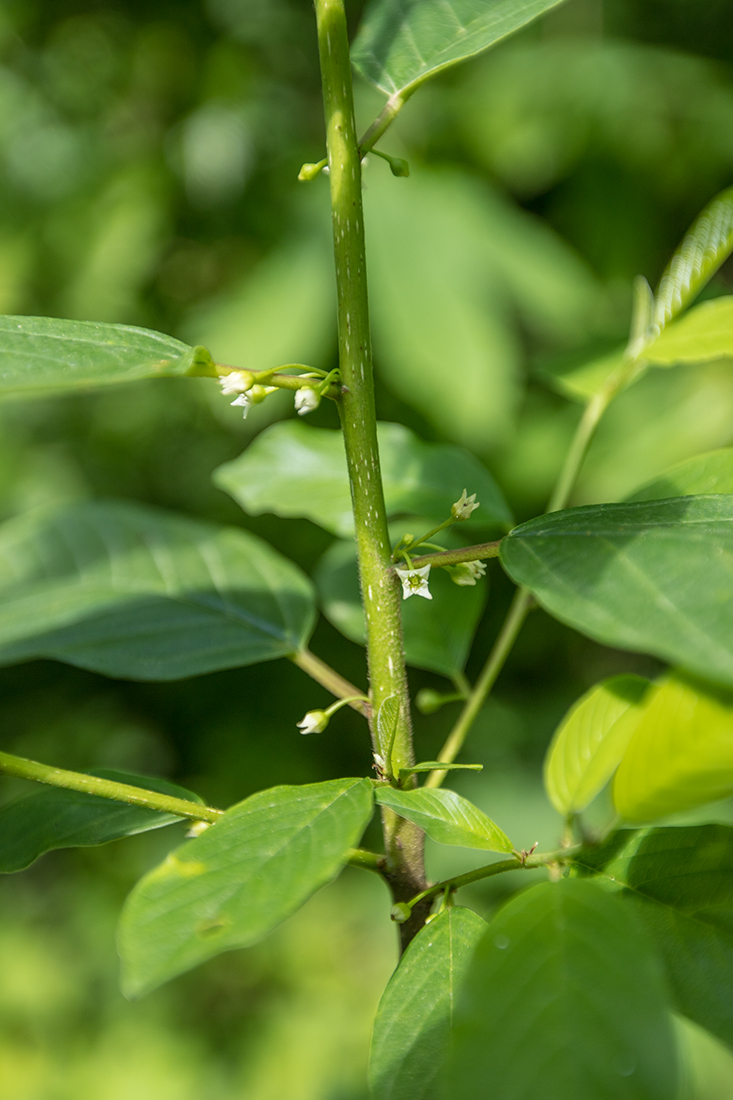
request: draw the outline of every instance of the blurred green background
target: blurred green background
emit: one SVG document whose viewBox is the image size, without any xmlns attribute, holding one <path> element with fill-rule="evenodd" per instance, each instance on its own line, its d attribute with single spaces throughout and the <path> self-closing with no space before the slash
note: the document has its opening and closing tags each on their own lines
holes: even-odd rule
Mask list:
<svg viewBox="0 0 733 1100">
<path fill-rule="evenodd" d="M 653 282 L 696 210 L 733 178 L 733 52 L 729 0 L 569 0 L 567 5 L 483 58 L 443 76 L 410 101 L 382 147 L 411 161 L 411 179 L 392 179 L 384 162 L 371 158 L 365 176 L 380 419 L 404 421 L 425 439 L 457 442 L 472 448 L 493 469 L 521 520 L 541 510 L 580 410 L 552 387 L 552 372 L 624 341 L 632 277 L 641 272 Z M 210 347 L 217 360 L 258 369 L 294 359 L 329 368 L 335 351 L 326 179 L 297 184 L 299 165 L 322 156 L 323 138 L 313 16 L 306 0 L 7 0 L 0 7 L 0 311 L 126 322 L 163 330 Z M 385 891 L 376 877 L 350 870 L 261 946 L 221 958 L 131 1006 L 117 992 L 113 926 L 131 883 L 181 838 L 178 827 L 97 849 L 49 854 L 28 872 L 0 881 L 0 1100 L 361 1100 L 371 1016 L 397 955 Z M 328 696 L 286 661 L 162 685 L 117 682 L 49 661 L 0 670 L 4 749 L 71 768 L 114 766 L 174 778 L 222 807 L 266 785 L 367 773 L 371 760 L 360 719 L 343 711 L 321 737 L 301 738 L 294 723 Z M 251 528 L 311 571 L 331 537 L 309 523 L 247 517 L 209 481 L 213 467 L 239 454 L 266 424 L 293 413 L 286 395 L 277 395 L 243 421 L 208 381 L 146 383 L 99 394 L 4 404 L 0 410 L 0 519 L 55 499 L 124 497 Z M 551 732 L 568 705 L 597 679 L 618 671 L 655 672 L 655 662 L 595 646 L 536 611 L 472 736 L 466 756 L 486 769 L 458 782 L 520 845 L 555 844 L 560 825 L 540 791 L 540 763 Z M 733 441 L 733 372 L 726 362 L 651 374 L 618 401 L 597 435 L 575 501 L 615 500 L 677 460 Z M 733 1098 L 733 1057 L 686 1026 L 689 1072 L 686 1100 Z M 311 647 L 357 683 L 365 684 L 363 652 L 322 620 Z M 475 675 L 510 596 L 498 567 L 467 673 Z M 453 707 L 417 721 L 418 754 L 433 756 L 456 713 Z M 433 875 L 468 865 L 456 851 L 429 849 Z M 486 914 L 516 882 L 474 892 L 478 910 Z M 380 95 L 357 87 L 361 127 L 381 108 Z M 411 686 L 451 690 L 439 677 L 413 670 Z M 335 409 L 322 406 L 311 422 L 336 427 Z M 708 294 L 730 291 L 731 272 L 723 269 Z M 25 792 L 23 784 L 4 780 L 3 798 Z"/>
</svg>

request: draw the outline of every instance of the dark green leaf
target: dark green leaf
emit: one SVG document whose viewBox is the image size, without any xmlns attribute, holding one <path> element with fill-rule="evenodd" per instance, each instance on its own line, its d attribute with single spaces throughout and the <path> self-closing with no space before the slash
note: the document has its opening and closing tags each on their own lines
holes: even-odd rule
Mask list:
<svg viewBox="0 0 733 1100">
<path fill-rule="evenodd" d="M 359 72 L 389 95 L 399 94 L 405 99 L 428 77 L 445 68 L 483 51 L 557 5 L 563 0 L 428 0 L 371 0 L 352 49 L 352 62 Z"/>
<path fill-rule="evenodd" d="M 178 376 L 194 373 L 216 373 L 209 353 L 203 348 L 193 348 L 172 338 L 153 331 L 122 325 L 48 318 L 0 316 L 0 395 L 44 393 L 53 390 L 73 390 L 155 377 Z"/>
<path fill-rule="evenodd" d="M 431 670 L 452 678 L 463 671 L 474 635 L 486 598 L 486 580 L 480 581 L 473 587 L 462 587 L 454 585 L 445 569 L 432 569 L 429 580 L 432 600 L 414 596 L 402 602 L 406 659 L 410 665 Z M 332 624 L 348 638 L 363 645 L 365 637 L 364 617 L 360 596 L 354 542 L 336 542 L 323 556 L 314 575 L 323 611 Z"/>
<path fill-rule="evenodd" d="M 646 501 L 691 495 L 724 494 L 733 493 L 733 448 L 722 448 L 686 460 L 675 465 L 666 471 L 659 477 L 636 490 L 628 499 L 632 501 Z"/>
<path fill-rule="evenodd" d="M 574 705 L 556 730 L 546 758 L 544 772 L 545 787 L 551 802 L 559 812 L 565 815 L 582 811 L 606 784 L 620 762 L 642 714 L 641 700 L 649 687 L 649 681 L 633 674 L 611 678 L 595 686 Z"/>
<path fill-rule="evenodd" d="M 123 837 L 158 828 L 182 820 L 173 815 L 69 790 L 49 787 L 0 808 L 0 873 L 15 872 L 26 868 L 47 851 L 62 848 L 99 845 Z M 197 795 L 163 779 L 144 777 L 111 769 L 94 770 L 88 774 L 201 803 Z"/>
<path fill-rule="evenodd" d="M 302 786 L 281 786 L 260 792 L 233 807 L 198 838 L 183 845 L 138 883 L 125 904 L 120 924 L 119 947 L 123 965 L 123 989 L 128 997 L 139 996 L 221 952 L 249 945 L 264 937 L 337 874 L 348 858 L 349 851 L 358 841 L 373 811 L 371 781 L 364 779 L 343 779 Z"/>
<path fill-rule="evenodd" d="M 515 529 L 501 544 L 502 561 L 513 580 L 528 587 L 549 612 L 593 638 L 611 646 L 654 654 L 706 678 L 733 686 L 733 619 L 729 611 L 733 600 L 733 496 L 713 495 L 628 504 L 611 504 L 571 509 L 537 518 Z"/>
<path fill-rule="evenodd" d="M 535 886 L 512 899 L 495 917 L 476 949 L 459 997 L 454 1017 L 454 1045 L 445 1080 L 445 1100 L 473 1100 L 489 1096 L 509 1100 L 671 1100 L 676 1094 L 676 1053 L 662 975 L 643 928 L 623 902 L 590 881 L 566 880 Z"/>
<path fill-rule="evenodd" d="M 369 1082 L 374 1100 L 427 1100 L 434 1095 L 435 1081 L 446 1052 L 455 999 L 476 945 L 488 926 L 481 918 L 468 909 L 456 907 L 446 909 L 421 930 L 406 950 L 381 999 L 373 1029 L 369 1069 Z"/>
<path fill-rule="evenodd" d="M 439 843 L 504 853 L 511 853 L 514 849 L 512 843 L 499 827 L 471 802 L 450 790 L 421 788 L 405 791 L 386 786 L 376 786 L 374 793 L 376 802 L 391 809 L 400 816 L 416 824 L 432 839 Z"/>
<path fill-rule="evenodd" d="M 271 512 L 287 518 L 304 516 L 340 537 L 353 536 L 353 518 L 342 432 L 314 428 L 294 419 L 266 428 L 240 457 L 217 468 L 213 481 L 230 495 L 251 515 Z M 481 506 L 464 525 L 468 532 L 487 527 L 510 528 L 513 519 L 494 480 L 482 464 L 467 451 L 450 445 L 424 443 L 403 425 L 383 423 L 378 426 L 381 463 L 388 516 L 419 515 L 440 522 L 449 517 L 451 507 L 465 487 L 469 493 L 476 492 Z"/>
<path fill-rule="evenodd" d="M 239 529 L 217 527 L 130 503 L 87 503 L 26 514 L 0 527 L 0 664 L 47 656 L 113 676 L 146 680 L 168 680 L 285 656 L 298 650 L 309 636 L 315 614 L 311 585 L 300 570 L 261 540 Z"/>
</svg>

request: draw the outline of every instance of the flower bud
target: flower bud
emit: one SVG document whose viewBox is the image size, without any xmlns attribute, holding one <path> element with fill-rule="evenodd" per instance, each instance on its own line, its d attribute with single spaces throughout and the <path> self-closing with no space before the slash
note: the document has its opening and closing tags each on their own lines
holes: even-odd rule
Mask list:
<svg viewBox="0 0 733 1100">
<path fill-rule="evenodd" d="M 303 735 L 314 733 L 320 733 L 325 730 L 329 722 L 329 717 L 324 710 L 313 710 L 306 713 L 304 717 L 297 725 Z"/>
<path fill-rule="evenodd" d="M 475 586 L 478 579 L 484 576 L 486 572 L 486 567 L 484 563 L 480 561 L 471 561 L 457 564 L 449 570 L 452 581 L 457 585 L 462 586 Z"/>
<path fill-rule="evenodd" d="M 219 380 L 223 395 L 236 394 L 243 394 L 251 389 L 253 381 L 253 375 L 250 371 L 240 370 L 234 370 L 220 377 Z"/>
<path fill-rule="evenodd" d="M 411 915 L 411 907 L 405 903 L 396 903 L 392 908 L 390 914 L 392 921 L 401 924 L 410 919 Z"/>
<path fill-rule="evenodd" d="M 461 496 L 458 501 L 453 504 L 451 508 L 451 514 L 454 519 L 458 521 L 464 521 L 469 519 L 473 511 L 481 505 L 476 500 L 476 495 L 475 493 L 468 497 L 466 489 L 464 489 Z"/>
<path fill-rule="evenodd" d="M 415 703 L 418 709 L 422 714 L 427 715 L 437 712 L 444 704 L 444 696 L 432 689 L 424 688 L 419 691 L 415 699 Z"/>
<path fill-rule="evenodd" d="M 294 402 L 297 413 L 301 416 L 305 415 L 319 406 L 320 402 L 320 396 L 314 388 L 306 386 L 295 391 Z"/>
</svg>

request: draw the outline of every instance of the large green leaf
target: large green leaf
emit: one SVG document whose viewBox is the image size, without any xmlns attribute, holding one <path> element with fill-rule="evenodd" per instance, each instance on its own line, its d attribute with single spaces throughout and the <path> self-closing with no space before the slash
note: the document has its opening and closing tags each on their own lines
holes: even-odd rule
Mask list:
<svg viewBox="0 0 733 1100">
<path fill-rule="evenodd" d="M 353 518 L 342 432 L 315 428 L 294 419 L 266 428 L 240 457 L 217 468 L 213 475 L 215 483 L 231 495 L 251 515 L 271 512 L 284 517 L 304 516 L 342 538 L 353 535 Z M 469 452 L 455 446 L 425 443 L 401 424 L 381 423 L 378 427 L 381 464 L 388 516 L 418 515 L 441 521 L 450 515 L 451 504 L 459 498 L 463 489 L 476 494 L 481 506 L 464 525 L 470 531 L 489 526 L 508 530 L 513 520 L 501 492 L 486 468 Z"/>
<path fill-rule="evenodd" d="M 733 794 L 733 692 L 711 686 L 678 673 L 666 677 L 652 688 L 615 777 L 613 788 L 614 803 L 619 814 L 627 820 L 646 822 L 726 797 Z"/>
<path fill-rule="evenodd" d="M 217 527 L 131 503 L 87 503 L 26 514 L 0 527 L 0 664 L 48 656 L 113 676 L 146 680 L 169 680 L 292 654 L 304 644 L 312 627 L 315 612 L 311 584 L 298 568 L 258 538 L 239 529 Z"/>
<path fill-rule="evenodd" d="M 182 820 L 177 816 L 65 789 L 48 787 L 0 808 L 0 874 L 23 870 L 46 852 L 61 848 L 99 845 L 123 837 L 158 828 Z M 111 769 L 94 770 L 88 774 L 197 802 L 202 801 L 197 795 L 163 779 L 144 777 Z"/>
<path fill-rule="evenodd" d="M 662 278 L 656 295 L 653 322 L 661 331 L 673 317 L 686 307 L 715 273 L 730 253 L 733 246 L 733 188 L 728 188 L 715 198 L 702 212 L 693 224 L 672 258 Z"/>
<path fill-rule="evenodd" d="M 430 76 L 445 68 L 483 51 L 557 5 L 563 0 L 371 0 L 352 49 L 352 62 L 359 72 L 389 95 L 399 94 L 403 100 Z"/>
<path fill-rule="evenodd" d="M 155 377 L 178 376 L 194 373 L 216 373 L 209 353 L 202 347 L 193 348 L 171 337 L 150 330 L 115 324 L 17 316 L 0 316 L 0 395 L 45 393 L 54 390 L 74 390 Z"/>
<path fill-rule="evenodd" d="M 451 790 L 419 788 L 412 790 L 400 790 L 386 785 L 375 787 L 375 802 L 391 809 L 400 816 L 416 824 L 432 839 L 439 843 L 498 852 L 511 853 L 514 849 L 512 843 L 499 827 L 471 802 Z"/>
<path fill-rule="evenodd" d="M 501 558 L 512 579 L 530 588 L 547 611 L 593 638 L 611 646 L 654 654 L 707 678 L 733 686 L 733 619 L 729 613 L 733 596 L 733 498 L 727 494 L 625 504 L 611 504 L 571 509 L 537 518 L 516 528 L 502 543 Z"/>
<path fill-rule="evenodd" d="M 436 1079 L 447 1048 L 455 1000 L 477 943 L 488 925 L 473 911 L 454 906 L 445 910 L 422 929 L 408 947 L 382 996 L 373 1028 L 369 1068 L 369 1083 L 374 1100 L 433 1100 Z"/>
<path fill-rule="evenodd" d="M 481 580 L 473 587 L 455 586 L 445 569 L 432 569 L 429 580 L 432 600 L 412 597 L 402 602 L 405 654 L 409 665 L 437 672 L 450 678 L 463 671 L 486 598 L 487 580 Z M 354 542 L 336 542 L 322 557 L 314 575 L 323 611 L 330 622 L 348 638 L 363 645 L 365 638 L 364 614 L 360 594 Z"/>
<path fill-rule="evenodd" d="M 656 365 L 667 366 L 687 362 L 698 362 L 733 357 L 733 297 L 722 297 L 698 306 L 679 320 L 665 328 L 659 337 L 644 349 L 643 358 Z"/>
<path fill-rule="evenodd" d="M 692 495 L 721 494 L 733 494 L 733 448 L 722 448 L 686 460 L 673 466 L 657 478 L 636 490 L 628 499 L 632 501 L 645 501 Z"/>
<path fill-rule="evenodd" d="M 611 678 L 595 686 L 574 705 L 558 727 L 548 750 L 544 771 L 545 788 L 552 803 L 559 812 L 565 815 L 582 811 L 606 784 L 621 760 L 642 713 L 641 702 L 650 682 L 636 675 L 623 675 Z"/>
<path fill-rule="evenodd" d="M 454 1043 L 443 1090 L 446 1100 L 474 1100 L 489 1096 L 509 1100 L 670 1100 L 676 1095 L 676 1055 L 662 976 L 643 927 L 621 900 L 589 881 L 565 880 L 537 885 L 513 898 L 495 917 L 476 949 L 459 997 L 454 1017 Z"/>
<path fill-rule="evenodd" d="M 370 818 L 373 805 L 371 782 L 365 779 L 343 779 L 302 786 L 281 786 L 262 791 L 236 805 L 199 837 L 178 848 L 136 885 L 125 905 L 120 923 L 119 948 L 123 966 L 123 988 L 127 996 L 138 996 L 223 951 L 249 945 L 264 937 L 340 871 Z"/>
<path fill-rule="evenodd" d="M 677 1009 L 733 1047 L 733 830 L 729 826 L 711 824 L 694 827 L 656 828 L 636 832 L 622 831 L 616 841 L 617 854 L 601 871 L 606 878 L 626 888 L 624 896 L 634 902 L 636 911 L 647 925 L 664 960 Z"/>
</svg>

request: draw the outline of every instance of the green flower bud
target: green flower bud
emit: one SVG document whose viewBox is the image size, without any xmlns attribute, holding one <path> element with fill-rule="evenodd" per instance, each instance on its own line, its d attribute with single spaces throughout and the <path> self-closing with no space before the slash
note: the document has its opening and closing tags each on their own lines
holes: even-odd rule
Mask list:
<svg viewBox="0 0 733 1100">
<path fill-rule="evenodd" d="M 393 921 L 400 924 L 405 923 L 411 916 L 411 907 L 405 903 L 396 903 L 391 910 L 390 916 Z"/>
</svg>

